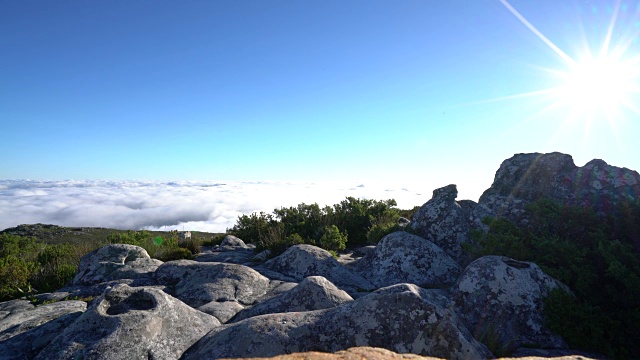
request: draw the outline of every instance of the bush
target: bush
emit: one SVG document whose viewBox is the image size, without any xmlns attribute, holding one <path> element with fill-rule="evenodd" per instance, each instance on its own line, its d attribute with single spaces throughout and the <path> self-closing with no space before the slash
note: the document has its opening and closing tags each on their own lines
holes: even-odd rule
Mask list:
<svg viewBox="0 0 640 360">
<path fill-rule="evenodd" d="M 545 301 L 545 315 L 549 326 L 573 346 L 603 353 L 609 357 L 624 358 L 640 353 L 640 279 L 640 254 L 634 247 L 637 235 L 631 224 L 637 214 L 633 211 L 615 211 L 605 216 L 597 215 L 593 209 L 560 205 L 547 200 L 540 200 L 527 207 L 525 215 L 529 221 L 528 226 L 518 226 L 503 218 L 483 220 L 490 227 L 487 233 L 475 232 L 473 236 L 478 245 L 468 250 L 475 257 L 492 254 L 508 256 L 519 260 L 535 262 L 547 273 L 568 285 L 575 296 L 556 291 Z M 638 204 L 621 204 L 621 209 L 636 209 Z"/>
<path fill-rule="evenodd" d="M 175 248 L 165 249 L 164 251 L 158 254 L 157 259 L 158 259 L 164 262 L 182 259 L 192 260 L 194 257 L 191 251 L 186 248 L 177 247 Z"/>
<path fill-rule="evenodd" d="M 345 250 L 348 236 L 340 231 L 336 225 L 332 225 L 324 227 L 324 233 L 319 241 L 319 246 L 327 250 L 336 252 L 340 251 Z"/>
<path fill-rule="evenodd" d="M 182 248 L 185 248 L 191 251 L 192 254 L 199 254 L 201 251 L 201 244 L 199 239 L 197 238 L 192 238 L 185 240 L 182 244 L 178 245 Z"/>
</svg>

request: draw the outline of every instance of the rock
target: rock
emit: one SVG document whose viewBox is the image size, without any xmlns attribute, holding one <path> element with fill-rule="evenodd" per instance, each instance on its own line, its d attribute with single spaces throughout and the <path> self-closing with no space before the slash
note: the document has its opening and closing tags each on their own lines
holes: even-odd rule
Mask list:
<svg viewBox="0 0 640 360">
<path fill-rule="evenodd" d="M 555 335 L 545 326 L 542 310 L 544 298 L 549 295 L 551 290 L 560 287 L 567 289 L 563 284 L 547 275 L 534 263 L 517 261 L 506 257 L 496 256 L 485 256 L 471 263 L 463 272 L 453 290 L 453 298 L 461 318 L 469 330 L 473 332 L 477 338 L 491 332 L 499 334 L 502 342 L 514 348 L 533 343 L 542 348 L 566 348 L 565 344 L 559 336 Z"/>
<path fill-rule="evenodd" d="M 435 356 L 451 359 L 480 359 L 492 357 L 485 346 L 477 342 L 459 322 L 453 311 L 439 305 L 440 301 L 434 291 L 422 289 L 412 284 L 402 284 L 382 289 L 336 308 L 315 311 L 273 314 L 258 316 L 212 330 L 184 354 L 184 360 L 195 359 L 231 357 L 271 356 L 304 351 L 334 352 L 356 346 L 369 346 L 380 347 L 396 352 Z"/>
<path fill-rule="evenodd" d="M 300 281 L 309 276 L 323 276 L 334 284 L 350 293 L 360 290 L 371 290 L 375 288 L 370 282 L 359 275 L 347 269 L 343 266 L 327 251 L 312 245 L 303 244 L 293 246 L 280 255 L 266 262 L 264 265 L 267 268 L 293 278 L 298 281 Z"/>
<path fill-rule="evenodd" d="M 255 256 L 254 250 L 249 248 L 235 247 L 216 247 L 212 250 L 203 252 L 195 256 L 195 261 L 202 262 L 220 262 L 244 265 L 253 265 L 254 263 L 253 259 Z"/>
<path fill-rule="evenodd" d="M 198 310 L 211 315 L 217 318 L 221 323 L 225 323 L 235 316 L 235 315 L 246 307 L 235 301 L 213 301 L 197 308 Z"/>
<path fill-rule="evenodd" d="M 244 241 L 237 237 L 233 235 L 226 235 L 220 245 L 222 247 L 236 247 L 245 248 L 245 249 L 249 248 L 245 243 Z"/>
<path fill-rule="evenodd" d="M 212 301 L 236 301 L 245 305 L 253 304 L 257 299 L 266 293 L 270 280 L 249 267 L 235 264 L 217 263 L 204 263 L 188 260 L 177 260 L 165 263 L 156 270 L 156 278 L 159 283 L 167 285 L 169 292 L 192 307 L 200 307 Z"/>
<path fill-rule="evenodd" d="M 37 355 L 39 351 L 49 344 L 56 336 L 75 321 L 87 309 L 87 304 L 82 301 L 61 301 L 54 303 L 43 305 L 22 311 L 14 312 L 0 321 L 0 357 L 5 360 L 14 359 L 30 359 Z"/>
<path fill-rule="evenodd" d="M 620 201 L 640 198 L 640 174 L 629 169 L 612 166 L 601 160 L 592 160 L 582 167 L 577 167 L 570 155 L 555 152 L 546 154 L 535 153 L 517 154 L 503 162 L 496 173 L 493 183 L 480 197 L 479 203 L 487 207 L 497 214 L 519 222 L 527 204 L 539 199 L 546 198 L 562 204 L 593 207 L 600 212 L 610 212 L 614 205 Z"/>
<path fill-rule="evenodd" d="M 17 299 L 0 303 L 0 320 L 14 313 L 21 312 L 31 310 L 36 307 L 31 301 L 25 300 Z"/>
<path fill-rule="evenodd" d="M 44 299 L 51 298 L 69 297 L 67 298 L 91 298 L 100 296 L 107 288 L 111 288 L 117 285 L 125 284 L 131 287 L 148 286 L 153 286 L 162 289 L 165 287 L 161 285 L 155 285 L 157 284 L 154 278 L 143 277 L 138 279 L 121 279 L 108 281 L 91 285 L 73 285 L 67 286 L 49 295 L 41 297 Z M 40 298 L 37 294 L 35 298 Z"/>
<path fill-rule="evenodd" d="M 73 285 L 90 285 L 120 279 L 138 279 L 142 278 L 151 279 L 155 271 L 163 262 L 156 259 L 151 259 L 145 250 L 139 246 L 124 244 L 111 244 L 96 250 L 82 257 L 80 261 L 78 272 L 72 281 Z"/>
<path fill-rule="evenodd" d="M 220 324 L 214 317 L 191 308 L 185 304 L 158 289 L 145 287 L 133 288 L 126 285 L 119 285 L 107 291 L 99 298 L 95 300 L 87 311 L 38 354 L 37 359 L 176 359 L 203 335 Z"/>
<path fill-rule="evenodd" d="M 419 236 L 432 242 L 439 247 L 459 264 L 466 265 L 470 260 L 469 256 L 464 252 L 463 244 L 472 242 L 470 235 L 471 229 L 485 229 L 481 221 L 485 216 L 492 214 L 488 209 L 469 200 L 455 202 L 458 193 L 456 185 L 449 185 L 441 188 L 434 190 L 432 198 L 419 209 L 413 216 L 413 220 L 409 226 Z"/>
<path fill-rule="evenodd" d="M 347 293 L 339 289 L 325 278 L 320 276 L 312 276 L 306 278 L 292 289 L 272 298 L 240 312 L 232 321 L 235 322 L 248 318 L 264 314 L 318 310 L 335 307 L 354 300 Z"/>
<path fill-rule="evenodd" d="M 257 262 L 263 262 L 267 260 L 271 254 L 271 251 L 267 249 L 254 256 L 252 259 L 253 260 Z"/>
<path fill-rule="evenodd" d="M 382 348 L 368 347 L 355 347 L 345 350 L 339 351 L 335 353 L 311 352 L 297 353 L 266 358 L 245 358 L 244 360 L 322 360 L 353 360 L 357 359 L 368 360 L 406 359 L 427 360 L 436 360 L 441 358 L 427 357 L 411 354 L 399 354 Z"/>
<path fill-rule="evenodd" d="M 461 271 L 460 266 L 441 249 L 431 242 L 420 237 L 403 231 L 398 231 L 385 236 L 380 242 L 371 256 L 363 258 L 357 266 L 363 276 L 379 287 L 388 286 L 399 283 L 412 283 L 424 287 L 440 287 L 453 284 L 456 280 Z"/>
</svg>

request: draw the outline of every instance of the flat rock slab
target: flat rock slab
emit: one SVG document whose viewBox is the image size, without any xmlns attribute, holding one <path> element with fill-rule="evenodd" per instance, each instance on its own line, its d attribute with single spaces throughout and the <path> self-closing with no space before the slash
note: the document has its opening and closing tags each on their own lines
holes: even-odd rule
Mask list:
<svg viewBox="0 0 640 360">
<path fill-rule="evenodd" d="M 160 290 L 149 287 L 132 288 L 126 285 L 118 285 L 104 294 L 93 302 L 87 311 L 68 327 L 53 341 L 39 353 L 35 359 L 178 359 L 186 349 L 213 328 L 220 325 L 219 321 L 213 317 L 190 307 Z"/>
<path fill-rule="evenodd" d="M 62 301 L 39 306 L 14 312 L 0 321 L 0 358 L 5 360 L 14 359 L 31 359 L 36 355 L 67 327 L 73 323 L 87 308 L 87 304 L 82 301 Z"/>
<path fill-rule="evenodd" d="M 193 307 L 199 307 L 211 302 L 234 301 L 244 305 L 250 305 L 266 293 L 269 288 L 270 280 L 251 268 L 242 265 L 222 263 L 204 263 L 188 260 L 178 260 L 165 263 L 156 270 L 156 278 L 158 283 L 167 285 L 171 294 Z"/>
</svg>

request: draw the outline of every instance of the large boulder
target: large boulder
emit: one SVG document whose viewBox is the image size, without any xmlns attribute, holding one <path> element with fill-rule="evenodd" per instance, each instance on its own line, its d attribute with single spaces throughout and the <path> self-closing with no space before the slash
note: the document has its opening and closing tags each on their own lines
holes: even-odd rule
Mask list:
<svg viewBox="0 0 640 360">
<path fill-rule="evenodd" d="M 12 359 L 29 359 L 35 356 L 61 332 L 70 325 L 86 310 L 87 305 L 84 301 L 62 301 L 30 308 L 14 309 L 9 315 L 0 320 L 0 358 L 7 360 Z"/>
<path fill-rule="evenodd" d="M 291 247 L 282 254 L 266 262 L 264 265 L 267 269 L 283 274 L 296 280 L 301 281 L 305 278 L 311 276 L 322 276 L 337 286 L 345 290 L 351 294 L 360 290 L 373 290 L 375 287 L 370 282 L 359 275 L 349 270 L 342 265 L 334 258 L 332 254 L 325 250 L 315 246 L 306 244 L 296 245 Z"/>
<path fill-rule="evenodd" d="M 258 316 L 214 329 L 184 354 L 184 359 L 267 356 L 306 351 L 334 352 L 357 346 L 369 346 L 380 347 L 397 352 L 436 356 L 451 359 L 481 359 L 492 357 L 486 347 L 476 341 L 458 321 L 453 311 L 441 305 L 443 301 L 434 290 L 426 290 L 411 284 L 401 284 L 382 289 L 336 308 L 306 312 L 283 313 Z"/>
<path fill-rule="evenodd" d="M 595 159 L 580 167 L 575 165 L 570 155 L 555 152 L 546 154 L 535 153 L 517 154 L 503 162 L 497 171 L 491 187 L 484 192 L 480 198 L 479 203 L 488 207 L 496 214 L 518 221 L 521 217 L 527 204 L 542 198 L 550 199 L 560 203 L 569 205 L 588 206 L 602 212 L 609 212 L 616 203 L 625 200 L 640 199 L 640 175 L 636 171 L 609 165 L 602 160 Z"/>
<path fill-rule="evenodd" d="M 177 359 L 187 349 L 210 330 L 220 324 L 214 317 L 196 310 L 158 289 L 145 287 L 133 288 L 126 285 L 119 285 L 107 291 L 92 303 L 89 309 L 38 354 L 37 359 Z"/>
<path fill-rule="evenodd" d="M 477 337 L 493 333 L 499 336 L 502 343 L 513 348 L 533 344 L 542 348 L 565 348 L 565 344 L 559 336 L 553 334 L 545 325 L 543 313 L 543 302 L 552 290 L 560 287 L 566 290 L 566 286 L 546 274 L 534 263 L 517 261 L 510 258 L 499 256 L 485 256 L 471 263 L 463 272 L 453 289 L 453 298 L 461 318 L 467 327 Z"/>
<path fill-rule="evenodd" d="M 385 236 L 379 243 L 373 253 L 361 259 L 357 266 L 359 272 L 379 288 L 399 283 L 412 283 L 424 287 L 440 287 L 453 284 L 461 271 L 460 266 L 440 248 L 431 242 L 420 237 L 403 231 L 398 231 Z"/>
<path fill-rule="evenodd" d="M 226 235 L 222 242 L 221 241 L 220 247 L 238 248 L 243 248 L 247 249 L 250 248 L 243 240 L 233 235 Z"/>
<path fill-rule="evenodd" d="M 156 278 L 159 283 L 169 286 L 167 291 L 192 307 L 200 307 L 212 301 L 236 301 L 241 304 L 248 305 L 252 304 L 267 292 L 270 280 L 254 270 L 246 266 L 234 264 L 220 263 L 204 263 L 188 260 L 177 260 L 165 263 L 156 270 Z"/>
<path fill-rule="evenodd" d="M 464 244 L 472 242 L 470 235 L 472 229 L 485 229 L 481 219 L 491 213 L 488 209 L 469 200 L 457 202 L 457 186 L 452 184 L 435 190 L 431 199 L 420 208 L 413 216 L 410 226 L 417 235 L 432 242 L 442 249 L 448 255 L 460 264 L 467 264 L 470 259 L 464 250 Z"/>
<path fill-rule="evenodd" d="M 264 314 L 290 312 L 298 312 L 324 309 L 338 306 L 354 300 L 347 293 L 339 289 L 325 278 L 320 276 L 312 276 L 306 278 L 292 289 L 240 312 L 233 320 L 235 322 L 248 318 Z"/>
<path fill-rule="evenodd" d="M 138 246 L 125 244 L 111 244 L 89 253 L 81 258 L 78 272 L 74 278 L 72 283 L 75 285 L 89 285 L 106 282 L 111 280 L 126 279 L 151 279 L 155 271 L 163 262 L 156 259 L 152 259 L 144 249 Z"/>
</svg>

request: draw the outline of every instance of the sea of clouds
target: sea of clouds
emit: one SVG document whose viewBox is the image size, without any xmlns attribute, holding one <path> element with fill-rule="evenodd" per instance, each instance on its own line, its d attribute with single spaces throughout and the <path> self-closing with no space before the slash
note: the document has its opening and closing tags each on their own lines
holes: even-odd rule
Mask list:
<svg viewBox="0 0 640 360">
<path fill-rule="evenodd" d="M 177 181 L 173 182 L 147 181 L 97 181 L 93 180 L 69 181 L 0 180 L 0 230 L 18 225 L 40 223 L 67 226 L 102 227 L 126 229 L 170 230 L 174 229 L 213 232 L 223 232 L 234 225 L 239 215 L 263 211 L 269 213 L 276 208 L 294 206 L 300 203 L 317 203 L 321 206 L 339 203 L 348 196 L 377 200 L 396 199 L 399 208 L 409 209 L 426 202 L 431 196 L 432 189 L 419 189 L 397 188 L 382 184 L 363 184 L 282 182 L 272 181 L 250 182 Z"/>
</svg>

